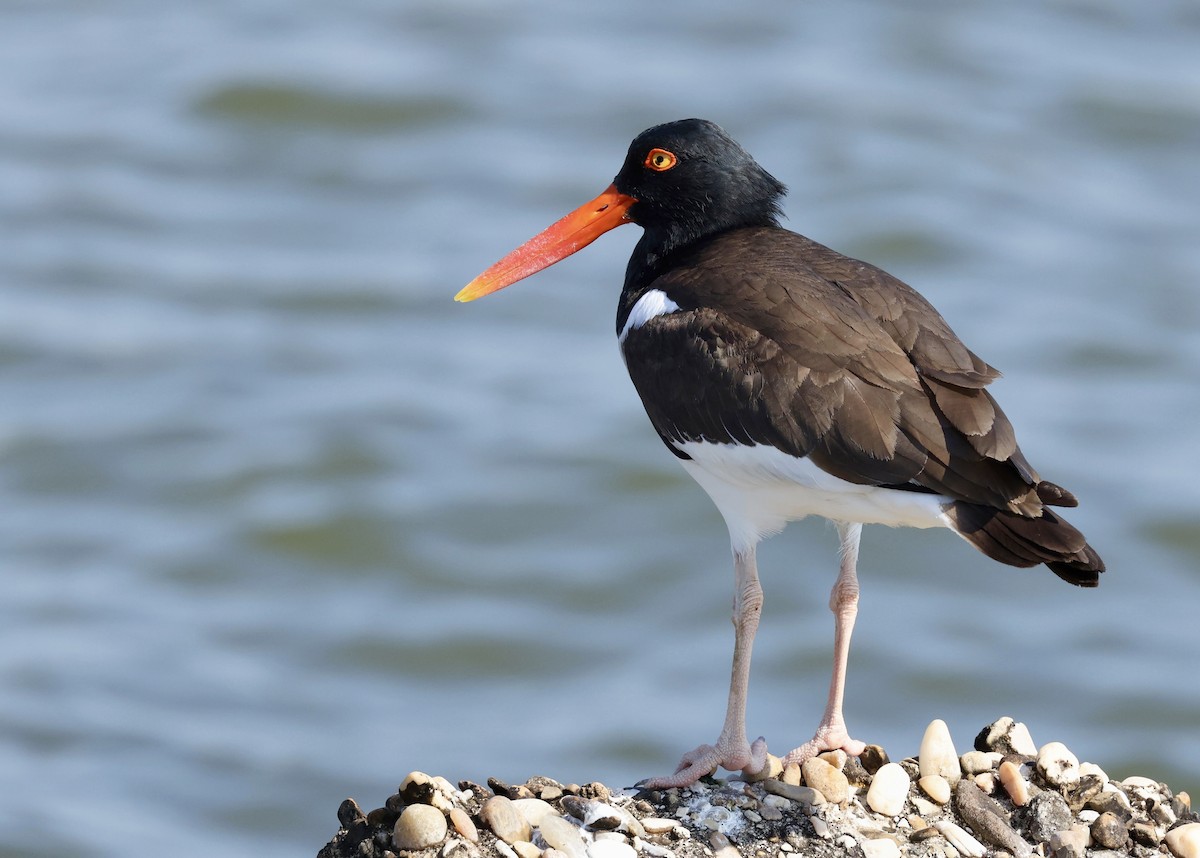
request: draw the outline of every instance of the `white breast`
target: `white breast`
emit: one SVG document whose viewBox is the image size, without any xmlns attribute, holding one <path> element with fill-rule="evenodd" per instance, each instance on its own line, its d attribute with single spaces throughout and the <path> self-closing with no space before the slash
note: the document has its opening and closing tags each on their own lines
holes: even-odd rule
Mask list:
<svg viewBox="0 0 1200 858">
<path fill-rule="evenodd" d="M 680 463 L 707 492 L 724 517 L 735 550 L 742 550 L 781 530 L 788 523 L 814 514 L 836 521 L 868 523 L 925 528 L 950 525 L 942 509 L 951 499 L 941 495 L 853 484 L 825 472 L 808 459 L 791 456 L 767 445 L 722 444 L 705 442 L 673 442 L 676 447 L 692 458 Z"/>
</svg>

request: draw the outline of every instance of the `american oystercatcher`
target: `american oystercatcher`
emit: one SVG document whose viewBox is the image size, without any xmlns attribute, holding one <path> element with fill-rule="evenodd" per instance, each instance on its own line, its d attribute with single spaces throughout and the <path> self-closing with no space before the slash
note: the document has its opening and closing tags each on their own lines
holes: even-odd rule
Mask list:
<svg viewBox="0 0 1200 858">
<path fill-rule="evenodd" d="M 837 747 L 854 756 L 865 748 L 847 732 L 842 707 L 848 652 L 859 597 L 856 566 L 862 524 L 949 528 L 991 558 L 1019 568 L 1043 564 L 1068 583 L 1094 588 L 1105 565 L 1081 533 L 1050 509 L 1078 505 L 1070 491 L 1040 478 L 1018 447 L 1012 426 L 986 387 L 1000 374 L 967 348 L 935 309 L 911 287 L 876 267 L 845 256 L 780 226 L 780 201 L 786 189 L 716 124 L 692 118 L 650 128 L 635 139 L 611 187 L 493 265 L 454 296 L 468 302 L 518 281 L 581 249 L 611 228 L 634 222 L 645 230 L 628 263 L 615 329 L 628 372 L 663 443 L 713 500 L 728 526 L 734 562 L 734 652 L 727 712 L 718 740 L 685 754 L 673 775 L 641 781 L 643 788 L 687 786 L 718 767 L 755 775 L 767 764 L 765 739 L 747 742 L 745 712 L 751 652 L 763 600 L 755 559 L 756 544 L 796 520 L 815 514 L 834 521 L 841 537 L 840 568 L 829 602 L 835 617 L 834 665 L 826 710 L 813 738 L 785 755 L 785 764 Z"/>
</svg>

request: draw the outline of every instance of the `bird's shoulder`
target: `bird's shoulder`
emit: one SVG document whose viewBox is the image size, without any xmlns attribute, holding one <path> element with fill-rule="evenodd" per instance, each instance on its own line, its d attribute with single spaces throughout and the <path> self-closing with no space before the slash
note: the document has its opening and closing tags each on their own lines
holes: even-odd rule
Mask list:
<svg viewBox="0 0 1200 858">
<path fill-rule="evenodd" d="M 969 350 L 937 310 L 921 294 L 900 279 L 875 266 L 840 253 L 805 236 L 781 228 L 757 227 L 731 231 L 681 254 L 669 269 L 648 283 L 648 288 L 660 290 L 682 309 L 707 309 L 723 320 L 749 328 L 779 344 L 801 363 L 816 370 L 868 370 L 871 363 L 894 382 L 917 373 L 962 387 L 980 388 L 998 377 L 1000 373 Z"/>
</svg>

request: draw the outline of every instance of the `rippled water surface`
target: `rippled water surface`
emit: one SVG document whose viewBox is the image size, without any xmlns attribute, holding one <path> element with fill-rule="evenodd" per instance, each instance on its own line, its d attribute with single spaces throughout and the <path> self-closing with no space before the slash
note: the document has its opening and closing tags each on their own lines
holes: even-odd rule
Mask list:
<svg viewBox="0 0 1200 858">
<path fill-rule="evenodd" d="M 1099 591 L 1075 591 L 1042 570 L 1001 568 L 946 533 L 866 530 L 860 567 L 864 592 L 847 693 L 851 728 L 901 756 L 913 752 L 929 719 L 946 718 L 962 750 L 980 727 L 1003 713 L 1026 720 L 1037 742 L 1061 740 L 1114 775 L 1148 774 L 1200 795 L 1200 495 L 1195 450 L 1200 408 L 1200 14 L 1192 2 L 698 2 L 667 9 L 636 2 L 111 3 L 7 3 L 0 45 L 0 855 L 312 855 L 334 831 L 342 797 L 377 803 L 413 768 L 456 777 L 626 782 L 670 769 L 681 752 L 717 735 L 726 693 L 731 568 L 723 523 L 650 430 L 616 352 L 612 319 L 632 227 L 508 292 L 466 307 L 449 299 L 479 269 L 609 183 L 632 136 L 652 123 L 698 114 L 722 123 L 789 187 L 789 226 L 888 268 L 925 292 L 975 350 L 1007 373 L 995 388 L 1038 469 L 1083 499 L 1073 516 L 1110 565 Z M 832 624 L 825 605 L 836 567 L 833 531 L 816 520 L 795 526 L 759 552 L 767 599 L 751 690 L 749 726 L 782 750 L 808 737 L 824 702 Z"/>
</svg>

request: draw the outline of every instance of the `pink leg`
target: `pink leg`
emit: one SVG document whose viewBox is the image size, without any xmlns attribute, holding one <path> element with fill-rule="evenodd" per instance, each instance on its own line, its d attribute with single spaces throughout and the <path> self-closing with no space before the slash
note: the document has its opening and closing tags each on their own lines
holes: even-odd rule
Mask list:
<svg viewBox="0 0 1200 858">
<path fill-rule="evenodd" d="M 727 712 L 723 728 L 715 745 L 702 745 L 684 755 L 673 775 L 646 779 L 637 785 L 646 789 L 664 789 L 689 785 L 720 767 L 733 771 L 741 770 L 747 774 L 757 774 L 765 767 L 767 754 L 766 741 L 761 737 L 751 745 L 746 738 L 745 713 L 752 648 L 763 602 L 763 596 L 758 577 L 754 546 L 735 556 L 735 594 L 733 616 L 735 643 Z"/>
<path fill-rule="evenodd" d="M 857 611 L 859 588 L 856 573 L 856 566 L 862 524 L 838 522 L 837 525 L 841 539 L 841 559 L 839 575 L 830 596 L 830 608 L 835 617 L 834 661 L 829 695 L 823 718 L 812 739 L 788 753 L 783 759 L 784 764 L 800 763 L 824 751 L 840 748 L 850 755 L 857 756 L 864 750 L 865 744 L 850 737 L 846 728 L 842 710 L 850 642 Z"/>
</svg>

